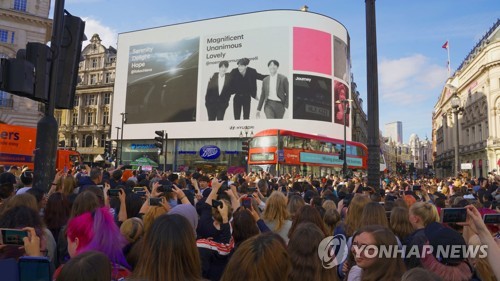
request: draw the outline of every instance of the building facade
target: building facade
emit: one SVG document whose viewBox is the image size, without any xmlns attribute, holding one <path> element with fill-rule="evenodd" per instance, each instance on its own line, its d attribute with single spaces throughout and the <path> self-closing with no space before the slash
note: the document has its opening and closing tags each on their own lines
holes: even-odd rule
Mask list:
<svg viewBox="0 0 500 281">
<path fill-rule="evenodd" d="M 46 43 L 50 41 L 52 26 L 52 21 L 49 17 L 50 4 L 51 0 L 26 1 L 28 0 L 8 0 L 4 1 L 0 1 L 0 58 L 15 58 L 16 54 L 19 49 L 25 49 L 28 42 L 33 42 Z M 36 127 L 38 121 L 44 114 L 44 108 L 43 104 L 30 99 L 13 95 L 4 91 L 0 91 L 0 123 L 4 123 L 23 126 Z"/>
<path fill-rule="evenodd" d="M 388 140 L 395 142 L 399 144 L 403 144 L 403 126 L 401 121 L 395 121 L 397 122 L 393 122 L 385 124 L 385 133 L 384 135 L 390 139 Z"/>
<path fill-rule="evenodd" d="M 106 140 L 110 140 L 111 125 L 111 109 L 113 93 L 116 63 L 116 55 L 117 51 L 112 47 L 107 48 L 101 44 L 101 40 L 98 34 L 94 34 L 90 40 L 90 42 L 82 51 L 82 55 L 84 59 L 79 66 L 79 82 L 76 88 L 74 107 L 72 110 L 56 110 L 55 117 L 59 125 L 59 142 L 68 147 L 75 147 L 81 154 L 84 162 L 92 162 L 99 161 L 105 157 L 103 154 Z"/>
<path fill-rule="evenodd" d="M 432 121 L 435 165 L 437 176 L 443 177 L 455 175 L 457 172 L 454 163 L 455 156 L 456 130 L 458 125 L 459 163 L 472 163 L 472 170 L 468 170 L 473 177 L 486 176 L 488 172 L 499 167 L 500 161 L 500 43 L 500 20 L 497 21 L 476 45 L 461 64 L 453 75 L 448 79 L 439 99 L 435 106 Z M 451 102 L 455 93 L 461 102 L 458 111 L 453 108 Z M 455 111 L 458 116 L 458 124 L 455 124 Z"/>
<path fill-rule="evenodd" d="M 352 135 L 352 141 L 359 142 L 364 143 L 362 144 L 367 144 L 367 116 L 363 109 L 363 100 L 361 99 L 359 91 L 357 90 L 357 86 L 355 82 L 351 82 L 351 99 L 353 100 L 351 103 L 352 126 L 353 126 L 351 131 Z M 350 80 L 353 81 L 353 78 Z"/>
</svg>

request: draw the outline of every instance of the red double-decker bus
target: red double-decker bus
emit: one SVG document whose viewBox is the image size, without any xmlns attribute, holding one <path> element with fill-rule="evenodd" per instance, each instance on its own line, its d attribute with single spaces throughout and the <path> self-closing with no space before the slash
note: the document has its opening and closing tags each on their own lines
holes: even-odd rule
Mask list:
<svg viewBox="0 0 500 281">
<path fill-rule="evenodd" d="M 281 175 L 286 173 L 307 175 L 322 176 L 341 173 L 343 161 L 339 156 L 344 142 L 340 139 L 335 139 L 317 135 L 313 135 L 278 129 L 268 129 L 260 132 L 254 135 L 250 142 L 248 162 L 250 171 L 258 171 L 263 170 L 275 175 Z M 367 169 L 367 159 L 368 151 L 366 146 L 361 143 L 348 141 L 347 144 L 346 154 L 348 169 L 359 172 L 365 172 Z"/>
</svg>

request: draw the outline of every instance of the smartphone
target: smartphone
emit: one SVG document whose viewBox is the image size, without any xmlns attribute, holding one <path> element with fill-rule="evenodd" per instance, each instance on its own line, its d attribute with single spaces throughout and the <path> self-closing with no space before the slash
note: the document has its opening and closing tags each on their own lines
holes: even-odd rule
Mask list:
<svg viewBox="0 0 500 281">
<path fill-rule="evenodd" d="M 244 197 L 246 198 L 242 198 L 241 205 L 242 206 L 247 209 L 251 209 L 252 199 L 248 197 Z"/>
<path fill-rule="evenodd" d="M 149 197 L 149 205 L 152 206 L 161 206 L 162 200 L 161 196 L 160 198 L 155 198 L 151 197 L 150 199 Z"/>
<path fill-rule="evenodd" d="M 413 191 L 421 191 L 422 190 L 420 185 L 414 185 L 412 188 Z"/>
<path fill-rule="evenodd" d="M 450 223 L 465 222 L 467 217 L 467 212 L 465 208 L 443 208 L 441 211 L 441 219 L 442 223 Z"/>
<path fill-rule="evenodd" d="M 485 224 L 500 224 L 500 213 L 495 213 L 497 214 L 485 214 L 483 218 Z"/>
<path fill-rule="evenodd" d="M 18 263 L 19 271 L 20 281 L 34 281 L 32 280 L 41 281 L 51 281 L 52 274 L 50 268 L 50 261 L 45 257 L 30 257 L 26 256 L 20 258 Z"/>
<path fill-rule="evenodd" d="M 67 173 L 68 172 L 68 168 L 66 165 L 64 168 L 64 173 Z"/>
<path fill-rule="evenodd" d="M 144 189 L 143 187 L 134 187 L 133 190 L 134 193 L 140 192 L 145 190 Z"/>
<path fill-rule="evenodd" d="M 2 244 L 7 245 L 17 245 L 21 246 L 24 245 L 23 239 L 24 237 L 28 237 L 28 231 L 17 229 L 12 229 L 2 228 L 4 229 L 0 229 L 0 233 Z"/>
<path fill-rule="evenodd" d="M 212 200 L 212 207 L 217 209 L 219 206 L 222 206 L 222 202 L 218 200 Z"/>
<path fill-rule="evenodd" d="M 139 191 L 135 192 L 138 196 L 142 197 L 146 196 L 146 191 L 142 190 L 144 191 Z"/>
<path fill-rule="evenodd" d="M 111 197 L 118 197 L 120 193 L 120 189 L 109 189 L 108 191 L 108 195 Z"/>
</svg>

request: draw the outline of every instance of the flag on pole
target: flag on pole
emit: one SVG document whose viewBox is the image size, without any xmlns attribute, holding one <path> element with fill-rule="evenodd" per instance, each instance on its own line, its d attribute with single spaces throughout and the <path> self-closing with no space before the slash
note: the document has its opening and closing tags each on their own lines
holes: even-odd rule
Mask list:
<svg viewBox="0 0 500 281">
<path fill-rule="evenodd" d="M 443 44 L 442 48 L 447 50 L 448 59 L 447 64 L 448 73 L 448 77 L 451 77 L 451 70 L 450 55 L 449 42 L 448 40 Z"/>
</svg>

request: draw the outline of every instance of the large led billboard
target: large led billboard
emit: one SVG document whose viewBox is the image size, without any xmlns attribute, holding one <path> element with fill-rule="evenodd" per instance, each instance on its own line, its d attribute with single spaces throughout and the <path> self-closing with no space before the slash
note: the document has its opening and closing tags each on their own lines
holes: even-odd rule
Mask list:
<svg viewBox="0 0 500 281">
<path fill-rule="evenodd" d="M 213 138 L 238 137 L 243 128 L 247 128 L 255 132 L 271 128 L 278 128 L 339 138 L 343 138 L 343 105 L 334 102 L 339 99 L 349 98 L 350 78 L 349 36 L 345 27 L 335 20 L 315 13 L 287 10 L 278 10 L 252 13 L 179 24 L 119 34 L 117 64 L 113 108 L 113 130 L 121 124 L 121 113 L 126 113 L 124 139 L 153 139 L 155 130 L 166 130 L 171 138 Z M 350 115 L 346 114 L 346 121 L 349 140 L 350 132 Z"/>
</svg>

